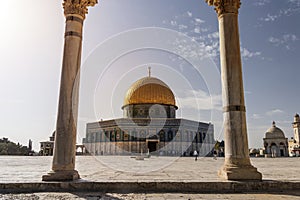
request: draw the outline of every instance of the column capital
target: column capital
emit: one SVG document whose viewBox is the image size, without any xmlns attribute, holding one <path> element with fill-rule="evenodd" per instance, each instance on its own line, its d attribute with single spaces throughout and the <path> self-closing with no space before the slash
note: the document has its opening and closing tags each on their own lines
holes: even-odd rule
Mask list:
<svg viewBox="0 0 300 200">
<path fill-rule="evenodd" d="M 63 3 L 64 12 L 65 16 L 73 14 L 76 14 L 82 16 L 84 19 L 85 17 L 85 16 L 88 12 L 88 6 L 93 6 L 98 3 L 97 0 L 64 0 Z"/>
<path fill-rule="evenodd" d="M 219 17 L 224 14 L 229 13 L 238 14 L 238 9 L 240 8 L 241 2 L 240 0 L 204 0 L 211 6 L 215 6 L 215 9 Z"/>
</svg>

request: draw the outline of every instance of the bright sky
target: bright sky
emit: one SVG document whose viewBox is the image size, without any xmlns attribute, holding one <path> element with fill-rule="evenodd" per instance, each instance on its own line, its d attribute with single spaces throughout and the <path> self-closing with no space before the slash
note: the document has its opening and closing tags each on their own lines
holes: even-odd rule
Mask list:
<svg viewBox="0 0 300 200">
<path fill-rule="evenodd" d="M 167 83 L 174 91 L 179 108 L 178 117 L 211 122 L 215 125 L 215 139 L 223 139 L 222 123 L 219 62 L 218 23 L 215 11 L 202 0 L 101 0 L 95 7 L 90 8 L 84 26 L 84 34 L 82 63 L 80 107 L 78 129 L 78 144 L 85 135 L 85 124 L 96 120 L 122 117 L 121 107 L 126 90 L 134 81 L 147 75 L 147 66 L 152 66 L 152 74 Z M 39 142 L 47 140 L 55 128 L 63 47 L 64 17 L 60 0 L 27 0 L 25 1 L 3 1 L 0 8 L 0 21 L 1 25 L 0 38 L 1 67 L 0 80 L 0 137 L 6 137 L 27 146 L 29 138 L 33 140 L 34 150 L 39 151 Z M 296 112 L 300 112 L 299 99 L 300 55 L 300 31 L 299 27 L 300 9 L 300 0 L 273 1 L 269 0 L 259 0 L 249 1 L 243 0 L 239 18 L 248 129 L 250 147 L 262 147 L 262 139 L 266 130 L 270 127 L 273 119 L 288 137 L 292 136 L 291 123 Z"/>
</svg>

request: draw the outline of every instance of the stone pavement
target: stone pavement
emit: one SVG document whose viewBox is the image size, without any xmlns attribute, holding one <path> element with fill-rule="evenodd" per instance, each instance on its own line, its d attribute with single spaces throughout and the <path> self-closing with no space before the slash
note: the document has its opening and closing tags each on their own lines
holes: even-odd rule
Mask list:
<svg viewBox="0 0 300 200">
<path fill-rule="evenodd" d="M 76 157 L 76 167 L 82 179 L 80 181 L 63 183 L 49 182 L 41 182 L 41 176 L 49 171 L 51 167 L 52 157 L 20 157 L 0 156 L 0 193 L 14 192 L 31 192 L 30 194 L 18 194 L 24 195 L 30 199 L 42 199 L 48 195 L 56 195 L 55 199 L 61 199 L 60 195 L 64 194 L 64 199 L 74 199 L 73 195 L 79 198 L 105 199 L 107 194 L 109 198 L 116 199 L 158 199 L 159 195 L 163 197 L 159 199 L 206 199 L 206 195 L 214 199 L 234 199 L 236 195 L 236 199 L 262 199 L 266 198 L 279 199 L 292 196 L 291 200 L 300 197 L 300 158 L 255 158 L 251 159 L 252 163 L 263 175 L 263 182 L 245 182 L 225 181 L 218 178 L 217 171 L 223 164 L 225 158 L 219 158 L 216 160 L 212 158 L 199 158 L 197 162 L 191 157 L 184 157 L 180 158 L 172 157 L 159 157 L 153 156 L 142 161 L 136 160 L 128 156 L 80 156 Z M 9 198 L 8 194 L 3 194 L 0 198 L 5 199 Z M 237 192 L 242 194 L 224 194 L 221 193 L 237 193 Z M 32 192 L 49 192 L 51 193 L 34 193 Z M 86 192 L 101 192 L 91 194 Z M 20 196 L 16 199 L 21 199 L 24 197 Z M 109 193 L 115 193 L 112 197 Z M 63 193 L 53 193 L 58 191 Z M 222 198 L 217 195 L 222 194 Z M 80 194 L 77 192 L 85 192 Z"/>
<path fill-rule="evenodd" d="M 135 194 L 131 193 L 127 194 L 109 193 L 90 193 L 86 192 L 82 193 L 46 193 L 41 193 L 19 194 L 0 194 L 0 200 L 36 200 L 83 200 L 87 199 L 88 200 L 201 200 L 207 199 L 222 200 L 226 199 L 235 200 L 280 200 L 284 199 L 293 200 L 300 199 L 300 192 L 295 192 L 295 191 L 288 194 L 284 193 L 275 193 L 259 194 L 255 193 L 243 194 L 192 194 L 168 193 L 153 193 L 149 194 L 141 193 Z"/>
<path fill-rule="evenodd" d="M 215 160 L 212 158 L 198 158 L 198 162 L 191 157 L 159 157 L 153 156 L 142 161 L 136 160 L 128 156 L 76 156 L 76 168 L 84 181 L 104 182 L 123 181 L 135 182 L 140 181 L 163 181 L 214 182 L 224 181 L 217 176 L 217 172 L 224 162 L 224 158 L 218 158 Z M 22 183 L 41 182 L 41 176 L 49 172 L 51 168 L 52 157 L 35 157 L 0 156 L 0 183 Z M 252 158 L 251 161 L 256 168 L 263 174 L 263 180 L 283 181 L 294 182 L 300 182 L 300 157 L 298 158 Z"/>
</svg>

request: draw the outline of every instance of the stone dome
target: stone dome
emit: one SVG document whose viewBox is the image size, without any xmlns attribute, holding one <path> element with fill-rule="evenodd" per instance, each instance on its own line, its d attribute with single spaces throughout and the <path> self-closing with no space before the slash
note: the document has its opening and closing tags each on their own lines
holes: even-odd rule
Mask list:
<svg viewBox="0 0 300 200">
<path fill-rule="evenodd" d="M 126 94 L 124 99 L 124 103 L 123 107 L 128 106 L 126 105 L 148 104 L 158 104 L 174 106 L 177 109 L 175 98 L 173 93 L 171 89 L 162 81 L 156 78 L 149 76 L 150 77 L 145 77 L 141 79 L 140 79 L 131 85 Z"/>
<path fill-rule="evenodd" d="M 285 138 L 285 134 L 284 133 L 280 128 L 276 127 L 275 121 L 274 123 L 273 121 L 272 127 L 267 130 L 265 134 L 265 138 L 268 139 L 283 138 Z"/>
</svg>

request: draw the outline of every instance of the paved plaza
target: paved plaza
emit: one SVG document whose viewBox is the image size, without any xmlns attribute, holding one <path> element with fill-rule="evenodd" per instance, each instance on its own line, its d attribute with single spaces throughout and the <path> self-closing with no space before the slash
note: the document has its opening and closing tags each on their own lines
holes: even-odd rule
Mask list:
<svg viewBox="0 0 300 200">
<path fill-rule="evenodd" d="M 268 184 L 265 192 L 260 190 L 256 192 L 236 190 L 237 193 L 231 190 L 227 191 L 221 189 L 227 187 L 226 184 L 235 183 L 231 181 L 225 181 L 218 178 L 217 171 L 224 162 L 224 158 L 200 158 L 196 161 L 191 157 L 159 157 L 153 156 L 141 161 L 129 156 L 80 156 L 76 157 L 76 167 L 82 179 L 75 183 L 89 185 L 94 185 L 92 191 L 84 190 L 80 190 L 81 186 L 72 185 L 74 191 L 68 191 L 70 185 L 64 185 L 58 182 L 56 188 L 52 185 L 57 183 L 41 182 L 41 176 L 49 172 L 51 167 L 52 157 L 22 157 L 0 156 L 0 184 L 3 194 L 0 193 L 0 199 L 109 199 L 216 199 L 270 199 L 274 200 L 281 199 L 300 199 L 300 191 L 292 188 L 287 190 L 285 185 L 293 183 L 299 186 L 300 180 L 300 158 L 255 158 L 251 159 L 253 164 L 263 175 L 263 183 L 271 183 L 271 186 L 279 190 L 267 191 L 269 186 Z M 130 184 L 141 183 L 150 183 L 146 187 L 145 191 L 137 192 L 127 191 L 110 191 L 109 189 L 102 191 L 101 187 L 106 187 L 102 184 L 116 184 L 116 187 L 126 188 L 131 187 Z M 164 183 L 161 185 L 168 183 L 175 185 L 178 189 L 177 192 L 163 192 L 164 190 L 155 191 L 150 189 L 153 183 Z M 190 193 L 182 187 L 179 187 L 175 183 L 182 184 L 200 185 L 199 193 L 195 189 Z M 16 193 L 19 189 L 11 190 L 12 194 L 2 189 L 11 186 L 17 188 L 23 188 L 22 193 Z M 33 187 L 49 188 L 53 187 L 52 191 L 36 191 Z M 56 189 L 60 187 L 67 187 L 62 192 Z M 205 185 L 208 190 L 203 190 Z M 146 192 L 149 185 L 150 191 Z M 94 190 L 99 187 L 99 192 Z"/>
<path fill-rule="evenodd" d="M 267 200 L 281 200 L 285 199 L 292 200 L 300 199 L 300 192 L 295 192 L 295 191 L 288 194 L 284 193 L 280 193 L 256 194 L 258 193 L 238 194 L 196 194 L 164 193 L 160 193 L 136 194 L 132 193 L 128 194 L 108 193 L 74 193 L 41 193 L 19 194 L 0 194 L 0 199 L 3 200 L 57 200 L 119 200 L 201 200 L 209 199 L 220 200 Z"/>
<path fill-rule="evenodd" d="M 223 181 L 217 176 L 217 172 L 224 162 L 224 158 L 217 158 L 216 160 L 210 157 L 206 158 L 200 158 L 196 161 L 191 157 L 159 157 L 153 156 L 142 161 L 133 158 L 128 156 L 76 156 L 76 168 L 84 181 L 103 182 L 126 181 L 136 182 L 137 181 L 176 181 L 180 182 L 185 181 L 196 182 L 216 182 Z M 50 171 L 51 167 L 52 157 L 32 157 L 0 156 L 0 183 L 17 183 L 42 182 L 40 177 Z M 283 181 L 296 182 L 300 182 L 300 158 L 251 158 L 253 164 L 263 175 L 263 180 Z"/>
</svg>

